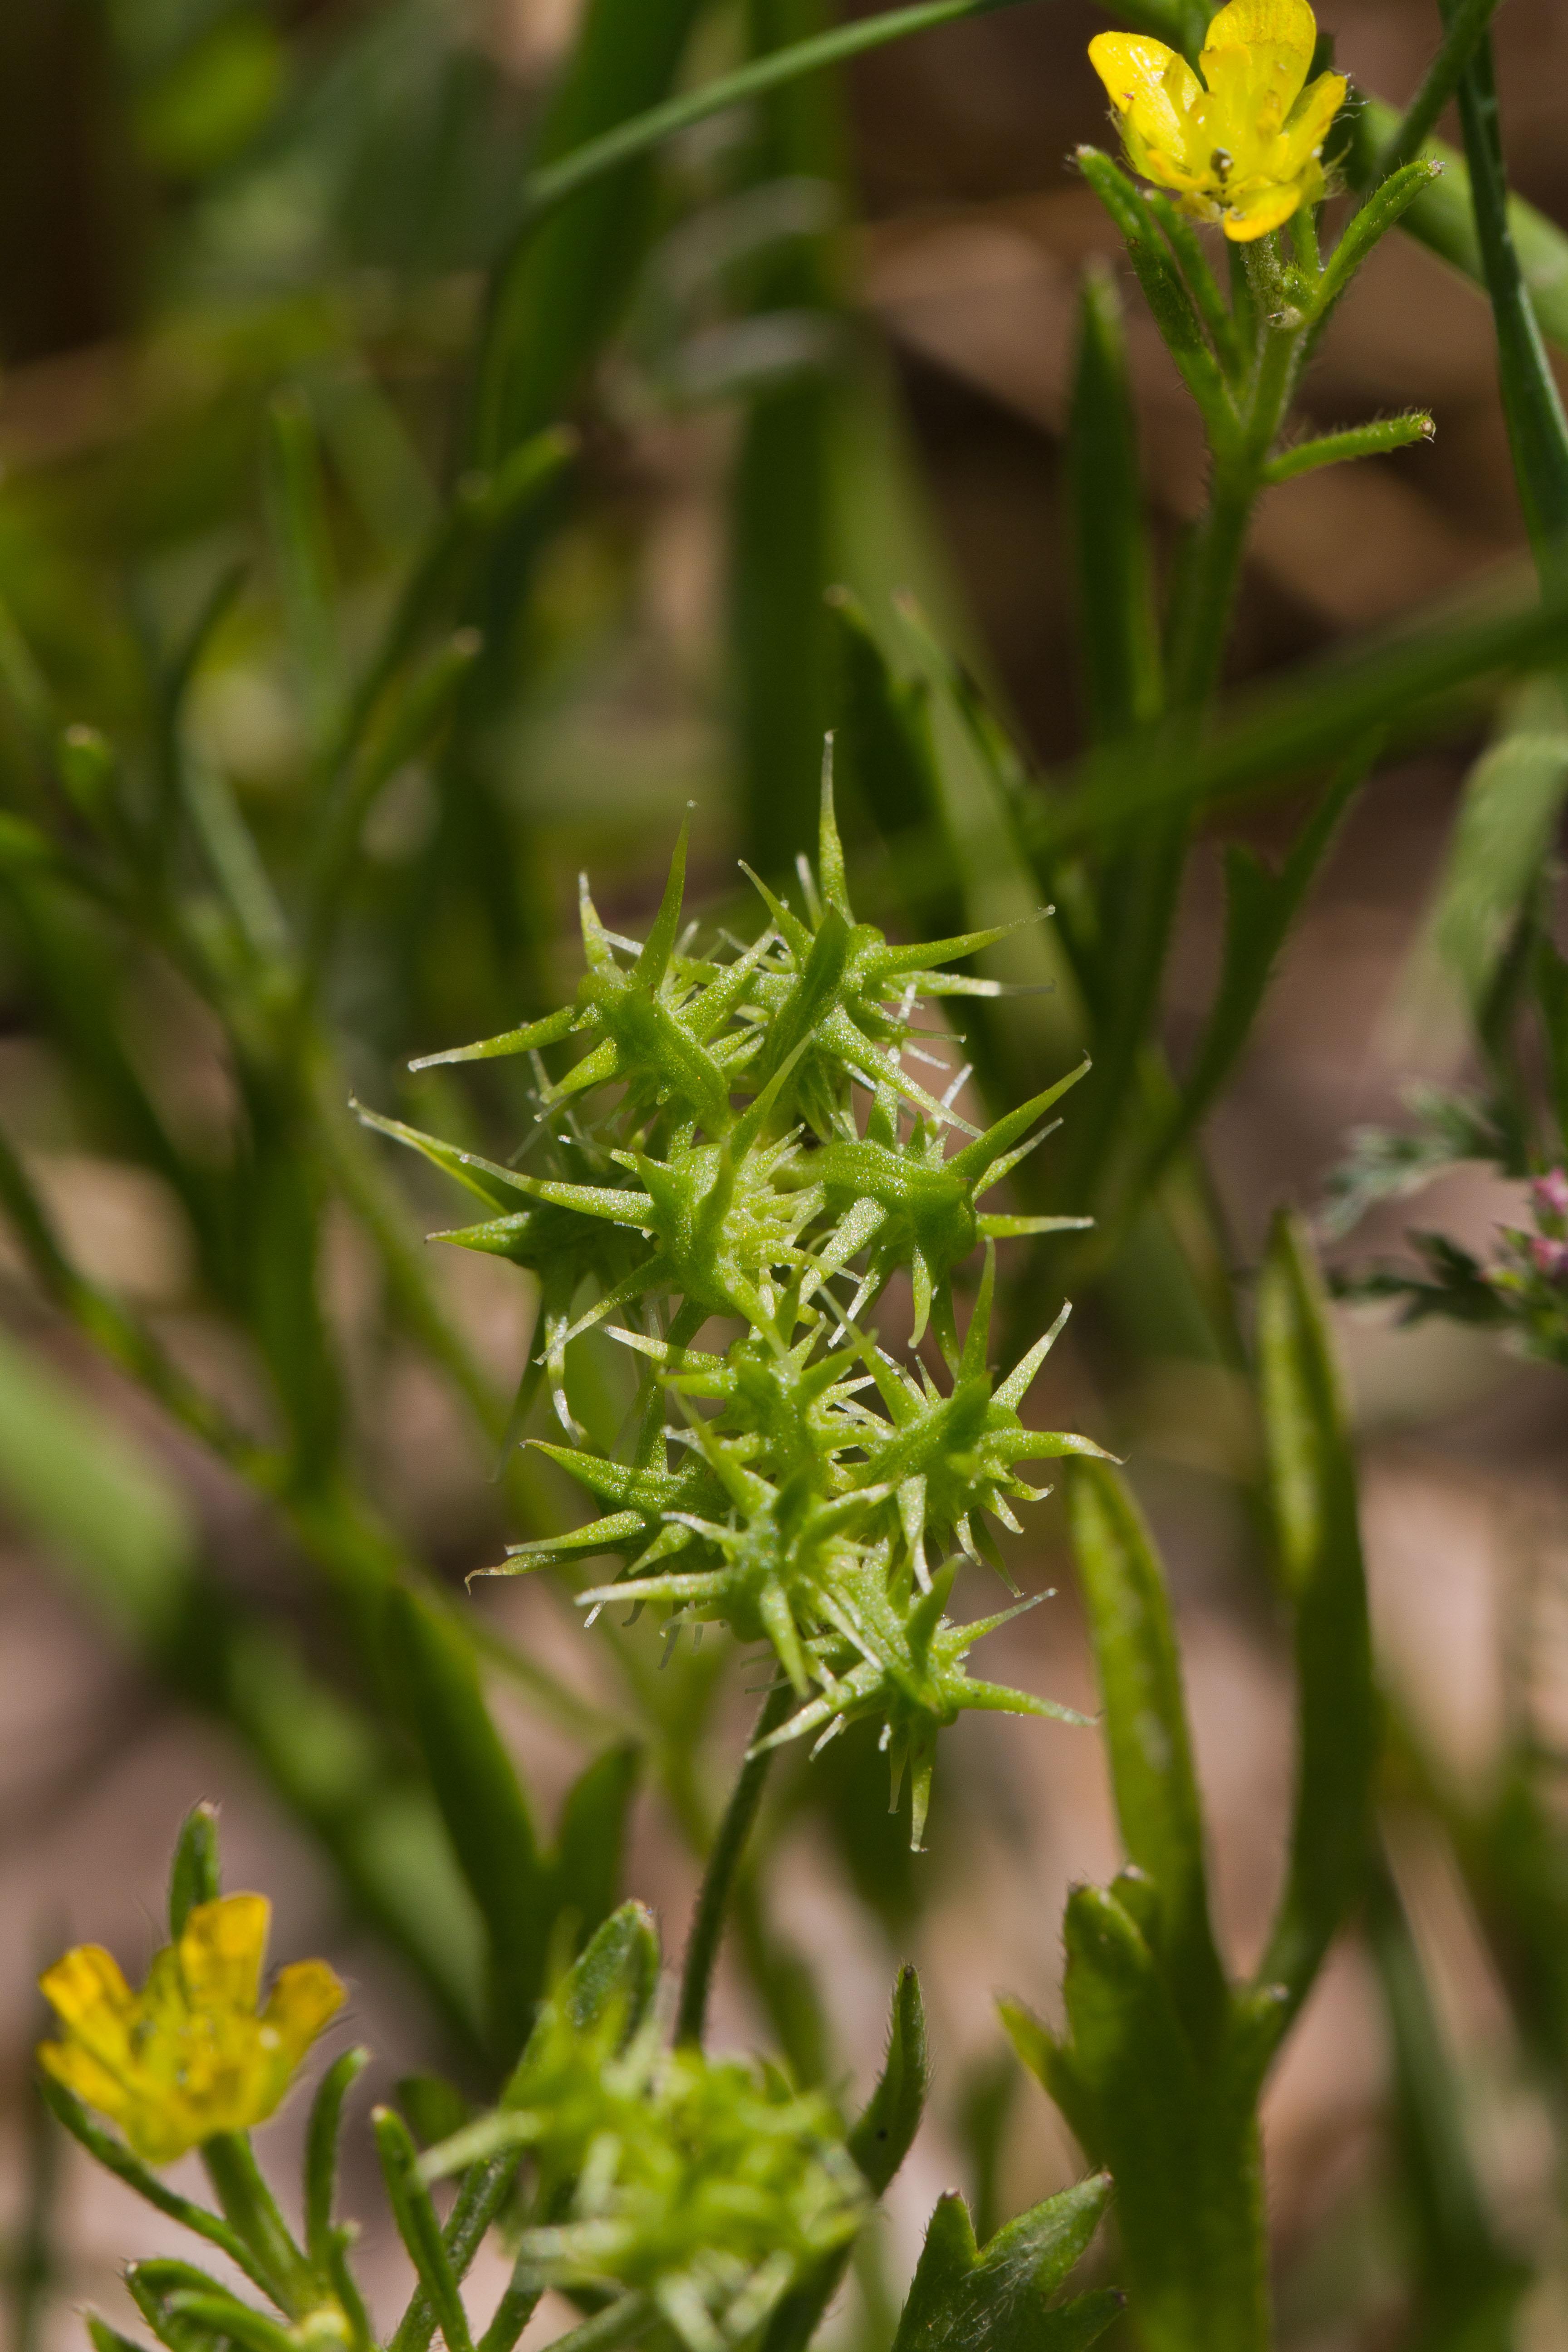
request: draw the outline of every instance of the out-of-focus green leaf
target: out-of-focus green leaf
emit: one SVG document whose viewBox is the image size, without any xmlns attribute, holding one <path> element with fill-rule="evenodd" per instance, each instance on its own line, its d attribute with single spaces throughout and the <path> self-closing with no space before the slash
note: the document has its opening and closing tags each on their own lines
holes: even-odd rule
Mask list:
<svg viewBox="0 0 1568 2352">
<path fill-rule="evenodd" d="M 962 2198 L 952 2192 L 938 2202 L 895 2339 L 894 2352 L 982 2352 L 982 2347 L 1005 2346 L 1016 2352 L 1070 2352 L 1093 2342 L 1119 2314 L 1122 2299 L 1112 2291 L 1100 2290 L 1053 2311 L 1047 2304 L 1085 2250 L 1110 2197 L 1110 2179 L 1102 2174 L 1060 2193 L 1018 2217 L 978 2249 Z"/>
<path fill-rule="evenodd" d="M 94 1595 L 121 1632 L 156 1641 L 171 1633 L 181 1612 L 194 1555 L 193 1534 L 179 1501 L 166 1481 L 88 1401 L 50 1373 L 33 1353 L 0 1332 L 0 1495 L 9 1517 L 90 1583 Z"/>
<path fill-rule="evenodd" d="M 286 85 L 287 58 L 280 34 L 259 9 L 236 6 L 217 16 L 140 96 L 134 110 L 138 141 L 148 161 L 159 170 L 182 178 L 199 178 L 230 159 L 258 131 L 274 110 Z"/>
<path fill-rule="evenodd" d="M 1498 2241 L 1466 2130 L 1467 2089 L 1447 2048 L 1417 1948 L 1391 1873 L 1381 1859 L 1370 1876 L 1366 1929 L 1386 2009 L 1394 2055 L 1395 2145 L 1399 2161 L 1399 2186 L 1409 2233 L 1410 2290 L 1417 2341 L 1458 2352 L 1510 2352 L 1515 2341 L 1514 2315 L 1531 2277 L 1526 2265 Z"/>
<path fill-rule="evenodd" d="M 1559 1131 L 1558 1155 L 1568 1160 L 1568 962 L 1549 940 L 1538 942 L 1536 978 L 1537 1001 L 1546 1043 L 1551 1096 Z"/>
<path fill-rule="evenodd" d="M 863 607 L 848 589 L 836 588 L 828 592 L 827 604 L 837 656 L 837 690 L 834 700 L 834 775 L 841 809 L 858 799 L 897 860 L 900 845 L 926 831 L 933 840 L 942 837 L 945 820 L 940 773 L 931 729 L 929 685 L 922 677 L 901 678 L 894 673 Z M 909 894 L 909 917 L 919 937 L 956 937 L 966 925 L 962 893 L 952 881 L 935 877 Z"/>
<path fill-rule="evenodd" d="M 388 1603 L 388 1638 L 406 1695 L 410 1716 L 453 1849 L 489 1932 L 493 2030 L 500 2056 L 510 2062 L 527 2039 L 543 1983 L 550 1933 L 549 1868 L 541 1856 L 517 1772 L 489 1719 L 470 1647 L 458 1632 L 416 1594 L 401 1589 Z"/>
<path fill-rule="evenodd" d="M 1377 177 L 1385 178 L 1418 156 L 1460 81 L 1488 28 L 1499 0 L 1458 0 L 1458 5 L 1446 12 L 1445 36 L 1396 131 L 1377 160 Z"/>
<path fill-rule="evenodd" d="M 621 306 L 649 229 L 651 183 L 649 165 L 634 160 L 580 189 L 548 219 L 524 226 L 497 272 L 481 362 L 477 452 L 480 464 L 494 467 L 521 442 L 554 422 Z M 591 0 L 568 68 L 542 126 L 535 152 L 538 169 L 663 100 L 677 71 L 701 0 Z"/>
<path fill-rule="evenodd" d="M 1101 1693 L 1118 1817 L 1128 1854 L 1149 1882 L 1150 1911 L 1141 1924 L 1163 1967 L 1168 1988 L 1194 2050 L 1211 2049 L 1224 2022 L 1226 1995 L 1209 1919 L 1202 1818 L 1192 1763 L 1178 1657 L 1163 1577 L 1140 1515 L 1121 1481 L 1109 1465 L 1085 1461 L 1070 1466 L 1068 1486 L 1069 1521 Z"/>
<path fill-rule="evenodd" d="M 1137 1186 L 1141 1193 L 1155 1182 L 1174 1154 L 1197 1128 L 1228 1080 L 1261 1009 L 1281 949 L 1350 803 L 1364 781 L 1373 755 L 1371 748 L 1346 760 L 1303 824 L 1279 872 L 1272 872 L 1254 852 L 1241 845 L 1227 845 L 1226 852 L 1226 922 L 1220 979 L 1208 1018 L 1188 1071 L 1164 1120 L 1157 1124 L 1138 1171 Z"/>
<path fill-rule="evenodd" d="M 1294 1611 L 1298 1708 L 1298 1781 L 1288 1885 L 1256 1984 L 1285 1989 L 1277 2021 L 1281 2033 L 1303 2000 L 1327 1950 L 1358 1894 L 1366 1863 L 1377 1730 L 1365 1581 L 1358 1522 L 1356 1475 L 1321 1280 L 1306 1234 L 1296 1219 L 1282 1213 L 1276 1222 L 1262 1271 L 1258 1300 L 1258 1349 L 1263 1422 L 1281 1577 Z"/>
<path fill-rule="evenodd" d="M 1458 983 L 1473 1013 L 1479 1014 L 1521 911 L 1537 887 L 1568 787 L 1568 733 L 1559 686 L 1545 678 L 1527 683 L 1510 702 L 1501 729 L 1468 779 L 1428 921 L 1432 946 Z"/>
<path fill-rule="evenodd" d="M 1119 292 L 1110 268 L 1102 262 L 1089 270 L 1082 294 L 1067 448 L 1067 466 L 1078 604 L 1079 655 L 1090 735 L 1106 740 L 1158 716 L 1161 699 L 1160 657 L 1141 471 Z"/>
<path fill-rule="evenodd" d="M 1524 518 L 1542 572 L 1561 583 L 1565 575 L 1561 541 L 1568 527 L 1568 422 L 1547 357 L 1510 225 L 1490 36 L 1482 34 L 1457 86 L 1479 249 L 1493 311 L 1502 400 Z M 1465 16 L 1465 0 L 1439 0 L 1446 25 L 1458 31 Z"/>
<path fill-rule="evenodd" d="M 640 1750 L 629 1744 L 611 1748 L 590 1764 L 568 1793 L 560 1817 L 551 1905 L 556 1919 L 570 1919 L 573 1951 L 589 1943 L 610 1916 L 619 1890 L 628 1812 L 638 1778 Z"/>
<path fill-rule="evenodd" d="M 957 2110 L 957 2132 L 968 2159 L 973 2191 L 974 2228 L 982 2242 L 990 2238 L 1000 2224 L 1000 2178 L 1005 2135 L 1021 2081 L 1013 2053 L 999 2048 L 975 2061 L 969 2071 Z"/>
<path fill-rule="evenodd" d="M 399 2077 L 395 2087 L 398 2106 L 422 2150 L 449 2137 L 468 2122 L 471 2105 L 456 2085 L 445 2077 L 426 2073 Z"/>
<path fill-rule="evenodd" d="M 180 1938 L 192 1908 L 215 1900 L 221 1895 L 221 1876 L 218 1848 L 216 1807 L 204 1802 L 194 1807 L 183 1823 L 171 1865 L 168 1902 L 170 1936 L 174 1942 Z"/>
<path fill-rule="evenodd" d="M 1303 667 L 1286 680 L 1236 696 L 1206 740 L 1195 745 L 1186 732 L 1169 723 L 1101 749 L 1060 780 L 1061 789 L 1037 801 L 1020 818 L 1027 841 L 1039 854 L 1051 854 L 1166 807 L 1217 805 L 1267 790 L 1282 792 L 1305 774 L 1345 756 L 1382 728 L 1398 732 L 1430 724 L 1464 689 L 1479 680 L 1551 668 L 1561 658 L 1568 604 L 1522 604 L 1512 598 L 1489 612 L 1447 614 Z"/>
<path fill-rule="evenodd" d="M 1402 217 L 1405 231 L 1479 286 L 1485 286 L 1485 273 L 1471 199 L 1470 178 L 1464 156 L 1443 142 L 1428 141 L 1424 156 L 1443 165 L 1442 174 L 1425 187 Z M 1515 195 L 1507 202 L 1509 226 L 1535 316 L 1542 333 L 1561 348 L 1568 348 L 1568 235 L 1534 206 Z M 1378 154 L 1398 131 L 1398 111 L 1369 97 L 1358 116 L 1349 160 L 1352 174 L 1359 185 L 1367 183 Z"/>
<path fill-rule="evenodd" d="M 319 739 L 330 725 L 341 689 L 341 654 L 336 639 L 333 562 L 319 437 L 310 404 L 299 387 L 287 387 L 275 395 L 268 415 L 266 480 L 287 622 L 315 733 Z"/>
</svg>

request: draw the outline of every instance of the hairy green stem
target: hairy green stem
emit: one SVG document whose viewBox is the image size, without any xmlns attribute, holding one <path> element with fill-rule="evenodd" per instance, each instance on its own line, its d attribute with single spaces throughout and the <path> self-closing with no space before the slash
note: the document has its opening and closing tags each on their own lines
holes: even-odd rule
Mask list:
<svg viewBox="0 0 1568 2352">
<path fill-rule="evenodd" d="M 755 1745 L 782 1725 L 795 1697 L 788 1682 L 782 1682 L 770 1691 L 753 1730 L 752 1738 L 713 1843 L 696 1905 L 683 1967 L 675 2035 L 677 2043 L 700 2046 L 704 2033 L 708 2003 L 730 1897 L 746 1841 L 753 1823 L 774 1753 L 771 1748 L 755 1753 Z"/>
<path fill-rule="evenodd" d="M 225 2216 L 256 2257 L 280 2305 L 298 2318 L 315 2299 L 315 2284 L 310 2266 L 296 2243 L 258 2167 L 247 2136 L 240 2132 L 214 2135 L 202 2144 L 203 2163 Z"/>
</svg>

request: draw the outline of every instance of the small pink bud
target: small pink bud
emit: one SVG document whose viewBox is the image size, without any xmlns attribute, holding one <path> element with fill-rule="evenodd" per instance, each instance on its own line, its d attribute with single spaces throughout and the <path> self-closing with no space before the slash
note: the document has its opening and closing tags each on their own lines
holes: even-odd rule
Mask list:
<svg viewBox="0 0 1568 2352">
<path fill-rule="evenodd" d="M 1531 1188 L 1533 1204 L 1537 1217 L 1543 1220 L 1549 1217 L 1568 1218 L 1568 1171 L 1560 1167 L 1552 1170 L 1533 1181 Z"/>
<path fill-rule="evenodd" d="M 1549 1282 L 1568 1285 L 1568 1241 L 1534 1237 L 1530 1244 L 1530 1255 L 1536 1271 Z"/>
</svg>

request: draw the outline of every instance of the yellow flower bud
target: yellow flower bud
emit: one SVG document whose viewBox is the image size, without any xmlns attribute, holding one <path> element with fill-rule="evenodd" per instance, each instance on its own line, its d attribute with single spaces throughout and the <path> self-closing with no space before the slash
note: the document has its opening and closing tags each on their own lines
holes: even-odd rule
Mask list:
<svg viewBox="0 0 1568 2352">
<path fill-rule="evenodd" d="M 66 2088 L 121 2126 L 132 2150 L 149 2164 L 166 2164 L 216 2134 L 248 2129 L 276 2110 L 310 2045 L 342 2003 L 345 1990 L 332 1970 L 320 1959 L 295 1963 L 279 1970 L 265 2009 L 257 2007 L 271 1906 L 258 1895 L 240 1894 L 195 1906 L 178 1940 L 155 1955 L 143 1990 L 132 1993 L 113 1957 L 99 1946 L 76 1947 L 42 1975 L 39 1985 L 63 2022 L 63 2039 L 40 2045 L 39 2063 Z"/>
<path fill-rule="evenodd" d="M 1116 108 L 1129 159 L 1141 176 L 1174 193 L 1186 213 L 1221 224 L 1228 239 L 1249 242 L 1283 225 L 1303 203 L 1317 203 L 1324 191 L 1321 148 L 1348 88 L 1345 77 L 1327 73 L 1306 84 L 1316 39 L 1316 20 L 1306 0 L 1232 0 L 1213 17 L 1200 58 L 1201 79 L 1179 54 L 1141 35 L 1103 34 L 1090 41 L 1089 54 Z"/>
</svg>

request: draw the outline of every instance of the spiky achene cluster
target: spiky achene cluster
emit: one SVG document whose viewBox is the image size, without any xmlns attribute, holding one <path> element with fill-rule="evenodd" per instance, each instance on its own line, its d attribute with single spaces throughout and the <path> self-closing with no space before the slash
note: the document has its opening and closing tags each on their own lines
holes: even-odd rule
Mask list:
<svg viewBox="0 0 1568 2352">
<path fill-rule="evenodd" d="M 428 2152 L 420 2169 L 432 2180 L 511 2148 L 525 2152 L 532 2178 L 529 2209 L 534 2218 L 517 2242 L 517 2278 L 531 2286 L 635 2297 L 668 2326 L 681 2352 L 716 2352 L 753 2340 L 782 2296 L 854 2236 L 867 2211 L 868 2191 L 830 2102 L 820 2093 L 796 2091 L 774 2067 L 709 2056 L 695 2046 L 669 2047 L 656 2007 L 637 2017 L 618 1996 L 586 2015 L 569 1979 L 563 1996 L 546 2002 L 500 2107 Z M 606 1931 L 612 1937 L 632 1906 Z"/>
<path fill-rule="evenodd" d="M 1017 1529 L 1010 1503 L 1037 1495 L 1018 1473 L 1025 1461 L 1099 1450 L 1082 1437 L 1026 1429 L 1018 1411 L 1061 1321 L 999 1382 L 987 1363 L 996 1242 L 1083 1221 L 984 1213 L 979 1203 L 1050 1130 L 1040 1123 L 1079 1069 L 979 1134 L 952 1108 L 966 1072 L 952 1076 L 940 1099 L 908 1073 L 905 1056 L 944 1070 L 913 1018 L 921 999 L 998 993 L 997 983 L 941 969 L 1004 936 L 999 929 L 902 948 L 852 915 L 828 776 L 824 782 L 819 887 L 803 862 L 804 918 L 758 883 L 770 920 L 750 948 L 704 957 L 681 930 L 686 832 L 646 944 L 608 934 L 582 887 L 585 972 L 574 1003 L 541 1023 L 432 1060 L 534 1055 L 539 1119 L 526 1151 L 549 1171 L 500 1165 L 384 1118 L 371 1123 L 423 1151 L 486 1202 L 487 1220 L 443 1237 L 525 1265 L 540 1282 L 542 1342 L 519 1394 L 519 1420 L 546 1374 L 565 1434 L 580 1440 L 565 1401 L 565 1349 L 598 1325 L 642 1358 L 647 1396 L 630 1460 L 608 1461 L 574 1444 L 542 1448 L 607 1507 L 575 1534 L 516 1547 L 509 1573 L 594 1553 L 620 1558 L 620 1576 L 579 1596 L 592 1611 L 623 1598 L 769 1643 L 801 1703 L 776 1739 L 875 1717 L 890 1755 L 894 1801 L 908 1771 L 917 1848 L 927 1811 L 936 1733 L 965 1707 L 1067 1716 L 1068 1709 L 968 1676 L 964 1654 L 1013 1612 L 960 1627 L 942 1613 L 960 1560 L 1000 1559 L 983 1514 Z M 896 1363 L 856 1320 L 901 1269 L 912 1286 L 911 1349 L 933 1332 L 948 1377 Z M 959 1338 L 952 1276 L 981 1247 L 985 1264 L 965 1336 Z M 692 1344 L 713 1318 L 745 1327 L 721 1358 Z M 587 1050 L 555 1081 L 542 1055 L 575 1037 Z"/>
</svg>

